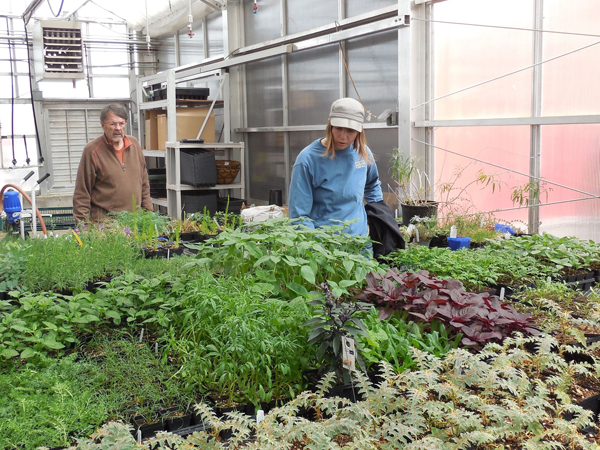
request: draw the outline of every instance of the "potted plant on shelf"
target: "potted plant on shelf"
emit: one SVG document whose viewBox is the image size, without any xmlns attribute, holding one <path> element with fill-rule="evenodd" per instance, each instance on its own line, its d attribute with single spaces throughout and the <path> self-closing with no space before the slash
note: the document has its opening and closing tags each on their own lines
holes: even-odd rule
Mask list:
<svg viewBox="0 0 600 450">
<path fill-rule="evenodd" d="M 391 159 L 391 164 L 392 176 L 396 186 L 394 191 L 399 201 L 402 212 L 403 225 L 409 226 L 413 217 L 437 217 L 438 203 L 432 200 L 434 186 L 430 181 L 428 175 L 417 167 L 417 160 L 413 157 L 402 154 L 399 149 L 395 149 Z"/>
</svg>

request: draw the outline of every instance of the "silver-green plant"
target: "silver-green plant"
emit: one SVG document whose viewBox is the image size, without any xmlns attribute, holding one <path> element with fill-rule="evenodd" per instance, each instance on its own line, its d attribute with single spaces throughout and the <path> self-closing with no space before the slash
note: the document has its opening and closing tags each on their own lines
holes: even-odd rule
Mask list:
<svg viewBox="0 0 600 450">
<path fill-rule="evenodd" d="M 361 372 L 356 374 L 359 401 L 354 403 L 340 397 L 328 397 L 327 393 L 334 384 L 335 375 L 331 372 L 325 376 L 315 392 L 304 392 L 282 407 L 271 410 L 259 425 L 238 413 L 227 414 L 224 419 L 217 418 L 207 406 L 199 405 L 197 409 L 207 428 L 194 434 L 187 439 L 176 438 L 176 448 L 243 448 L 249 450 L 264 450 L 290 448 L 405 449 L 429 449 L 452 450 L 478 448 L 546 450 L 553 449 L 598 450 L 600 446 L 588 437 L 585 428 L 593 425 L 593 413 L 573 403 L 566 392 L 578 377 L 598 378 L 599 363 L 568 363 L 554 349 L 561 346 L 552 336 L 506 338 L 503 344 L 488 344 L 481 353 L 475 354 L 463 349 L 452 350 L 443 359 L 415 349 L 413 354 L 418 369 L 396 374 L 388 363 L 382 363 L 381 374 L 383 381 L 375 387 Z M 221 443 L 216 433 L 225 429 L 233 430 L 233 439 Z M 532 345 L 537 350 L 533 353 L 526 349 Z M 313 420 L 306 419 L 304 412 L 309 412 Z M 81 449 L 105 448 L 88 446 Z"/>
</svg>

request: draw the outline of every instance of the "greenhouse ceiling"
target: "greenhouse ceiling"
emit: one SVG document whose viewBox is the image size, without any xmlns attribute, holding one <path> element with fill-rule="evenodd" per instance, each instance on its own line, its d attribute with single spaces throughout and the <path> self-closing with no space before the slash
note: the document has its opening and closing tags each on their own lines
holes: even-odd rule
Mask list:
<svg viewBox="0 0 600 450">
<path fill-rule="evenodd" d="M 54 18 L 66 20 L 70 20 L 76 15 L 78 19 L 103 19 L 121 21 L 126 21 L 130 28 L 146 33 L 147 27 L 152 38 L 170 34 L 187 25 L 192 15 L 192 21 L 196 21 L 213 12 L 221 11 L 226 5 L 226 0 L 104 0 L 100 1 L 94 0 L 7 0 L 8 10 L 6 5 L 0 6 L 0 13 L 22 15 L 27 22 L 30 18 L 39 19 L 49 19 Z"/>
</svg>

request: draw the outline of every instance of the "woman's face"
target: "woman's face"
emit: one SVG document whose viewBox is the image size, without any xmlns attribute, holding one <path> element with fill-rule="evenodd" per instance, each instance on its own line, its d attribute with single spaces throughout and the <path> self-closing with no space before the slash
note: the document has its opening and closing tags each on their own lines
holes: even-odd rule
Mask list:
<svg viewBox="0 0 600 450">
<path fill-rule="evenodd" d="M 341 150 L 346 148 L 350 146 L 354 142 L 357 137 L 359 132 L 353 129 L 333 126 L 332 128 L 332 132 L 335 150 Z"/>
</svg>

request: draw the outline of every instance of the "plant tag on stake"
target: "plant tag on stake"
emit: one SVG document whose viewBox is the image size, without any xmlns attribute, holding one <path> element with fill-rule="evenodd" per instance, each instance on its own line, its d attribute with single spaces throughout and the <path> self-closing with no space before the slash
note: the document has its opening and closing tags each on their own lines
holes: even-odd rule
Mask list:
<svg viewBox="0 0 600 450">
<path fill-rule="evenodd" d="M 355 371 L 355 341 L 351 338 L 343 336 L 342 338 L 343 362 L 343 367 L 351 371 Z"/>
</svg>

